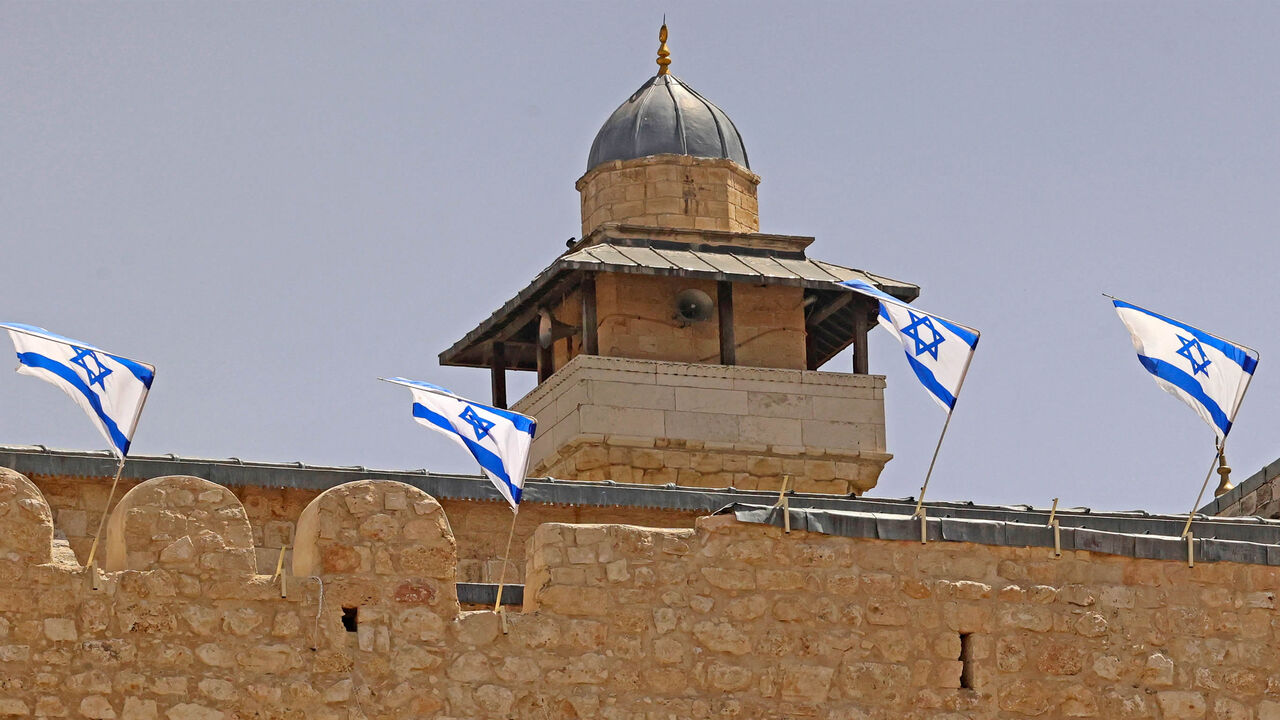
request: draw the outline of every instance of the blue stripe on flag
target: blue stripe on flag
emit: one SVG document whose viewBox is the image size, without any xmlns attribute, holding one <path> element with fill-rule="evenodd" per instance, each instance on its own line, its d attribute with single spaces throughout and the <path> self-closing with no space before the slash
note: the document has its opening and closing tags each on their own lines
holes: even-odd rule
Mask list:
<svg viewBox="0 0 1280 720">
<path fill-rule="evenodd" d="M 105 413 L 98 395 L 91 390 L 75 372 L 66 366 L 45 356 L 31 352 L 16 354 L 20 363 L 29 367 L 43 369 L 56 375 L 73 387 L 83 395 L 106 428 L 113 444 L 123 454 L 127 455 L 130 442 L 122 433 L 115 421 Z"/>
<path fill-rule="evenodd" d="M 412 380 L 400 377 L 390 378 L 391 381 L 426 390 L 439 392 L 474 406 L 482 408 L 511 422 L 516 429 L 532 436 L 535 432 L 536 427 L 533 419 L 515 412 L 466 400 L 444 387 L 420 381 Z"/>
<path fill-rule="evenodd" d="M 482 467 L 502 481 L 508 488 L 515 503 L 519 504 L 522 492 L 522 488 L 515 486 L 512 482 L 500 458 L 494 453 L 459 433 L 445 417 L 416 402 L 413 405 L 413 416 L 427 421 L 447 432 L 456 436 L 465 444 Z"/>
<path fill-rule="evenodd" d="M 53 333 L 43 328 L 22 323 L 0 323 L 0 328 L 10 328 L 21 331 L 25 331 L 31 334 L 64 343 L 73 347 L 103 353 L 127 369 L 149 390 L 155 375 L 151 368 L 130 359 L 108 353 L 86 343 Z"/>
<path fill-rule="evenodd" d="M 1119 308 L 1127 308 L 1148 315 L 1161 321 L 1181 328 L 1191 334 L 1203 344 L 1212 346 L 1217 349 L 1230 359 L 1238 364 L 1246 373 L 1253 374 L 1257 364 L 1257 359 L 1241 348 L 1199 329 L 1139 306 L 1117 299 L 1113 299 L 1114 307 Z"/>
<path fill-rule="evenodd" d="M 909 352 L 908 351 L 905 356 L 916 375 L 925 388 L 941 401 L 949 408 L 953 408 L 956 401 L 955 397 L 937 381 L 932 371 L 917 360 Z"/>
<path fill-rule="evenodd" d="M 885 301 L 904 308 L 911 308 L 908 304 L 862 281 L 851 280 L 839 283 L 839 284 L 876 297 L 881 302 L 880 313 L 881 317 L 890 318 L 884 306 Z M 952 333 L 972 348 L 975 348 L 979 337 L 978 333 L 945 319 L 920 310 L 917 314 L 927 316 L 945 327 Z"/>
<path fill-rule="evenodd" d="M 422 381 L 413 380 L 397 376 L 389 379 L 392 382 L 423 389 L 435 391 L 457 398 L 462 399 L 447 388 Z"/>
<path fill-rule="evenodd" d="M 978 341 L 979 335 L 976 333 L 952 322 L 939 317 L 930 315 L 933 320 L 941 324 L 960 339 L 970 346 L 971 349 L 975 348 Z"/>
<path fill-rule="evenodd" d="M 873 296 L 883 301 L 887 300 L 902 305 L 902 301 L 865 282 L 857 280 L 850 280 L 838 283 L 839 284 L 854 289 Z"/>
<path fill-rule="evenodd" d="M 154 377 L 154 372 L 149 368 L 142 364 L 124 357 L 103 353 L 130 371 L 136 379 L 143 383 L 146 389 L 150 390 Z"/>
<path fill-rule="evenodd" d="M 506 419 L 518 430 L 532 436 L 535 434 L 536 426 L 534 419 L 515 412 L 486 405 L 478 405 L 487 411 L 497 415 Z M 477 405 L 475 402 L 470 404 Z"/>
<path fill-rule="evenodd" d="M 1232 423 L 1216 402 L 1205 393 L 1201 385 L 1190 375 L 1181 369 L 1165 361 L 1138 354 L 1138 358 L 1145 369 L 1152 374 L 1185 392 L 1198 402 L 1208 411 L 1214 422 L 1224 436 L 1229 432 Z"/>
</svg>

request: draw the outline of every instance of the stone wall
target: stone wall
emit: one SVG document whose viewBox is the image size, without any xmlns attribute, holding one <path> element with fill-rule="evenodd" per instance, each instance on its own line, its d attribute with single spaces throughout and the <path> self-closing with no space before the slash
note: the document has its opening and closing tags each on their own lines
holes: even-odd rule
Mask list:
<svg viewBox="0 0 1280 720">
<path fill-rule="evenodd" d="M 512 515 L 505 503 L 451 499 L 441 499 L 457 541 L 459 582 L 497 582 L 501 574 L 501 560 Z M 294 547 L 297 521 L 303 510 L 320 494 L 322 490 L 296 488 L 243 486 L 226 488 L 242 505 L 250 522 L 256 571 L 271 574 L 280 560 L 280 549 Z M 52 527 L 66 538 L 76 561 L 85 564 L 106 502 L 112 478 L 34 475 L 30 478 L 52 507 Z M 538 525 L 550 522 L 577 523 L 616 523 L 685 528 L 693 527 L 696 512 L 647 508 L 562 506 L 524 502 L 511 548 L 514 560 L 508 565 L 506 580 L 521 583 L 525 569 L 523 561 L 525 543 Z M 118 507 L 121 497 L 138 483 L 126 480 L 121 483 L 111 508 Z M 285 550 L 285 563 L 292 563 L 292 550 Z M 107 561 L 100 546 L 99 566 Z"/>
<path fill-rule="evenodd" d="M 1280 460 L 1269 464 L 1257 472 L 1241 481 L 1233 489 L 1209 502 L 1201 511 L 1211 514 L 1225 516 L 1255 516 L 1273 519 L 1280 518 L 1280 493 L 1276 490 L 1280 482 Z"/>
<path fill-rule="evenodd" d="M 154 720 L 398 718 L 825 718 L 844 720 L 1107 718 L 1276 720 L 1280 715 L 1280 652 L 1275 605 L 1280 569 L 1266 566 L 1165 562 L 1074 552 L 1055 560 L 1047 551 L 955 543 L 912 543 L 832 537 L 739 523 L 730 516 L 703 519 L 695 529 L 661 530 L 615 525 L 542 525 L 530 544 L 523 613 L 460 612 L 454 589 L 454 539 L 440 504 L 414 488 L 381 480 L 332 488 L 303 510 L 293 575 L 272 579 L 223 558 L 244 548 L 233 530 L 247 517 L 221 494 L 199 514 L 200 494 L 214 491 L 187 477 L 155 480 L 144 496 L 126 496 L 122 521 L 189 534 L 138 540 L 160 546 L 153 566 L 91 576 L 52 537 L 50 513 L 32 484 L 15 473 L 0 471 L 0 716 Z M 133 541 L 127 532 L 108 538 L 108 554 Z"/>
<path fill-rule="evenodd" d="M 720 362 L 719 326 L 714 316 L 708 320 L 683 325 L 676 318 L 676 295 L 686 289 L 701 290 L 715 302 L 717 295 L 716 281 L 635 274 L 599 273 L 596 280 L 599 356 L 714 365 Z M 733 289 L 735 349 L 737 366 L 804 370 L 806 366 L 806 336 L 802 289 L 797 287 L 735 284 Z"/>
<path fill-rule="evenodd" d="M 585 174 L 576 184 L 581 196 L 582 237 L 586 237 L 603 224 L 612 222 L 664 227 L 753 233 L 759 230 L 757 191 L 759 176 L 729 160 L 693 157 L 685 155 L 657 155 L 644 158 L 604 163 Z"/>
<path fill-rule="evenodd" d="M 513 406 L 515 410 L 539 417 L 539 429 L 530 452 L 531 474 L 581 480 L 769 490 L 779 488 L 784 476 L 790 475 L 797 491 L 841 494 L 862 493 L 874 487 L 886 461 L 883 376 L 654 362 L 587 356 L 580 356 Z"/>
</svg>

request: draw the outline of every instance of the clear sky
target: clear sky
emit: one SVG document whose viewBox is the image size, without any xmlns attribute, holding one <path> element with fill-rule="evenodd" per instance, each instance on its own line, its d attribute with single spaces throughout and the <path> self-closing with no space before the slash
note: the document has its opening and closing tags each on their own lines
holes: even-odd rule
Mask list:
<svg viewBox="0 0 1280 720">
<path fill-rule="evenodd" d="M 649 3 L 49 3 L 0 1 L 0 319 L 37 324 L 158 365 L 157 380 L 136 435 L 134 452 L 476 472 L 460 450 L 411 421 L 407 393 L 374 378 L 405 374 L 487 399 L 488 372 L 439 367 L 435 356 L 527 284 L 580 231 L 576 190 L 595 131 L 652 73 L 662 7 Z M 922 307 L 980 328 L 984 334 L 929 492 L 933 499 L 1069 505 L 1182 512 L 1189 508 L 1212 458 L 1212 432 L 1186 407 L 1160 391 L 1137 363 L 1126 333 L 1100 292 L 1113 293 L 1260 349 L 1263 358 L 1227 449 L 1238 482 L 1280 455 L 1280 297 L 1276 235 L 1280 220 L 1280 5 L 1272 3 L 1100 2 L 895 2 L 690 4 L 667 6 L 673 72 L 729 113 L 759 174 L 762 231 L 817 236 L 810 256 L 919 283 Z M 944 417 L 917 385 L 892 337 L 873 333 L 872 371 L 887 374 L 889 464 L 874 495 L 914 495 Z M 0 443 L 95 449 L 107 447 L 80 410 L 54 388 L 32 379 L 0 373 Z M 513 398 L 533 384 L 512 374 Z M 848 371 L 847 354 L 824 369 Z"/>
</svg>

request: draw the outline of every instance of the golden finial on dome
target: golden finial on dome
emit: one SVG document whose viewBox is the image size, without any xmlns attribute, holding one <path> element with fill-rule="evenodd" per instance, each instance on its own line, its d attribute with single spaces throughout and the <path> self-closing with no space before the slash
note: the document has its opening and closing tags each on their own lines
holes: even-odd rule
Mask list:
<svg viewBox="0 0 1280 720">
<path fill-rule="evenodd" d="M 669 65 L 671 64 L 670 53 L 667 47 L 666 43 L 668 32 L 664 17 L 663 22 L 659 33 L 660 47 L 658 51 L 658 57 L 656 61 L 659 67 L 658 75 L 665 75 L 669 74 Z"/>
</svg>

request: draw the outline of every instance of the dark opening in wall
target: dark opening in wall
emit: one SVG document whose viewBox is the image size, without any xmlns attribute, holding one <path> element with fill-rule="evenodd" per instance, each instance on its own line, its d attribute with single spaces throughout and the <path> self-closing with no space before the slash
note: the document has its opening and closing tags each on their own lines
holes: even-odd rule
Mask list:
<svg viewBox="0 0 1280 720">
<path fill-rule="evenodd" d="M 358 624 L 358 607 L 342 607 L 342 624 L 347 632 L 356 632 Z"/>
<path fill-rule="evenodd" d="M 962 633 L 959 635 L 960 643 L 960 650 L 959 659 L 962 664 L 960 683 L 960 688 L 971 689 L 974 687 L 973 680 L 973 656 L 972 658 L 973 647 L 972 636 L 968 633 Z"/>
</svg>

